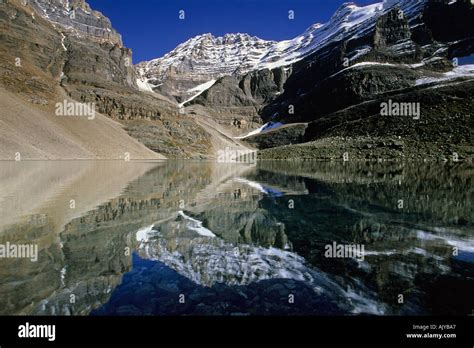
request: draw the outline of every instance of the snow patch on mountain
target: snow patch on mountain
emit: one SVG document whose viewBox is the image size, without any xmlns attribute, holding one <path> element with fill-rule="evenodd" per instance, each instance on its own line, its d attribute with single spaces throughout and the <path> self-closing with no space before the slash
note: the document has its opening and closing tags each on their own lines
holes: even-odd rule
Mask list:
<svg viewBox="0 0 474 348">
<path fill-rule="evenodd" d="M 243 178 L 238 177 L 233 179 L 233 181 L 238 183 L 245 184 L 254 189 L 266 195 L 268 195 L 274 197 L 278 197 L 283 196 L 283 192 L 274 189 L 269 187 L 267 187 L 257 182 L 253 181 Z"/>
<path fill-rule="evenodd" d="M 235 139 L 243 139 L 259 134 L 264 133 L 270 130 L 278 128 L 282 126 L 283 126 L 283 124 L 279 122 L 268 122 L 259 128 L 254 130 L 243 136 L 235 137 Z"/>
<path fill-rule="evenodd" d="M 362 7 L 359 7 L 353 3 L 344 3 L 335 13 L 329 22 L 325 24 L 316 24 L 307 29 L 303 34 L 291 40 L 283 41 L 276 44 L 267 54 L 261 62 L 257 65 L 256 69 L 271 69 L 292 64 L 304 58 L 308 55 L 332 41 L 339 41 L 348 36 L 352 29 L 374 18 L 376 14 L 381 14 L 384 7 L 384 3 L 378 3 Z M 374 19 L 372 24 L 376 24 Z"/>
<path fill-rule="evenodd" d="M 293 64 L 301 60 L 316 51 L 322 49 L 332 42 L 344 40 L 350 37 L 355 38 L 363 36 L 372 30 L 380 16 L 397 6 L 401 9 L 410 22 L 422 15 L 421 9 L 428 0 L 385 0 L 385 1 L 365 6 L 358 6 L 352 2 L 343 3 L 326 24 L 317 23 L 311 26 L 303 33 L 293 39 L 278 42 L 265 40 L 246 34 L 228 34 L 222 37 L 215 37 L 210 33 L 194 37 L 178 46 L 172 51 L 160 58 L 138 64 L 137 68 L 140 72 L 140 78 L 152 79 L 160 83 L 164 82 L 171 76 L 182 75 L 199 85 L 205 82 L 229 75 L 241 75 L 255 70 L 272 69 Z M 364 47 L 354 53 L 353 60 L 369 52 L 370 47 Z"/>
<path fill-rule="evenodd" d="M 178 214 L 188 222 L 186 227 L 191 230 L 196 232 L 200 235 L 206 237 L 210 237 L 212 238 L 217 236 L 214 233 L 208 229 L 204 227 L 202 222 L 186 215 L 183 211 L 179 211 L 179 213 Z"/>
<path fill-rule="evenodd" d="M 424 77 L 416 80 L 416 85 L 422 85 L 447 81 L 463 77 L 474 77 L 474 65 L 463 65 L 455 68 L 451 71 L 444 73 L 440 74 L 440 76 L 434 77 Z"/>
<path fill-rule="evenodd" d="M 151 225 L 147 227 L 141 229 L 136 232 L 136 240 L 140 242 L 147 242 L 149 241 L 149 237 L 151 234 L 153 230 L 154 225 Z"/>
<path fill-rule="evenodd" d="M 183 107 L 187 102 L 191 101 L 200 95 L 205 91 L 214 85 L 217 80 L 214 79 L 197 86 L 187 91 L 187 93 L 193 94 L 192 96 L 183 102 L 179 104 L 179 107 Z"/>
<path fill-rule="evenodd" d="M 425 241 L 442 240 L 447 244 L 451 246 L 455 247 L 462 251 L 469 252 L 474 252 L 474 240 L 465 238 L 461 238 L 461 237 L 454 234 L 450 231 L 441 231 L 445 234 L 434 234 L 428 231 L 418 230 L 417 233 L 417 239 Z"/>
<path fill-rule="evenodd" d="M 373 66 L 402 66 L 399 64 L 386 63 L 374 62 L 360 62 L 349 67 L 345 68 L 330 76 L 330 78 L 338 75 L 348 70 L 354 69 L 362 67 Z"/>
<path fill-rule="evenodd" d="M 152 85 L 150 85 L 146 79 L 144 79 L 138 78 L 136 81 L 139 89 L 145 92 L 153 92 Z"/>
<path fill-rule="evenodd" d="M 61 43 L 62 47 L 65 52 L 67 51 L 67 47 L 65 45 L 65 41 L 66 37 L 62 32 L 61 34 Z"/>
<path fill-rule="evenodd" d="M 252 70 L 275 43 L 274 41 L 268 41 L 246 34 L 228 34 L 222 37 L 215 37 L 209 33 L 194 37 L 187 41 L 181 44 L 172 51 L 160 58 L 138 64 L 138 70 L 141 70 L 140 77 L 152 78 L 160 83 L 164 81 L 170 75 L 180 74 L 185 75 L 192 81 L 208 82 L 211 80 L 227 75 L 231 75 L 235 72 L 240 69 L 244 72 Z"/>
</svg>

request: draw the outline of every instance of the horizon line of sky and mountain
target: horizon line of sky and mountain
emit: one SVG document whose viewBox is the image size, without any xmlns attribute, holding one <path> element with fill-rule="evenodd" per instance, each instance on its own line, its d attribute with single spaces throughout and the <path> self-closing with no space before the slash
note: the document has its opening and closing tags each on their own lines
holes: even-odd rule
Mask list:
<svg viewBox="0 0 474 348">
<path fill-rule="evenodd" d="M 301 34 L 314 23 L 326 23 L 342 4 L 350 1 L 344 0 L 132 0 L 87 0 L 92 9 L 100 11 L 111 20 L 113 27 L 122 35 L 125 46 L 133 50 L 134 63 L 154 59 L 162 56 L 171 51 L 180 44 L 195 36 L 211 32 L 214 36 L 222 36 L 229 33 L 245 33 L 266 40 L 278 41 L 291 39 Z M 355 0 L 354 3 L 361 6 L 382 2 L 382 0 Z M 179 19 L 179 10 L 185 10 L 185 20 Z M 288 14 L 290 10 L 294 11 L 294 19 L 290 20 Z"/>
</svg>

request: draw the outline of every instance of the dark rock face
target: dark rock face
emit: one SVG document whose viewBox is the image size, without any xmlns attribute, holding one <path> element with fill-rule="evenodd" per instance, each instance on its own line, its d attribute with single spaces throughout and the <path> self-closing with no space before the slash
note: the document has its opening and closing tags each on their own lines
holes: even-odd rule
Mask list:
<svg viewBox="0 0 474 348">
<path fill-rule="evenodd" d="M 331 137 L 399 137 L 406 138 L 404 152 L 407 156 L 419 156 L 421 147 L 425 149 L 428 157 L 432 156 L 436 147 L 441 147 L 439 155 L 447 159 L 452 151 L 460 151 L 463 157 L 469 157 L 469 147 L 472 128 L 469 124 L 469 110 L 474 94 L 469 82 L 460 80 L 458 85 L 433 89 L 428 86 L 418 85 L 419 79 L 428 76 L 439 76 L 440 72 L 453 70 L 452 57 L 474 53 L 472 28 L 466 28 L 474 19 L 473 6 L 467 1 L 449 5 L 440 2 L 430 3 L 424 9 L 423 16 L 410 23 L 399 9 L 395 8 L 379 18 L 373 31 L 362 37 L 334 44 L 327 52 L 318 52 L 293 66 L 293 73 L 284 86 L 284 93 L 262 109 L 263 121 L 298 122 L 310 122 L 303 141 L 316 141 Z M 418 123 L 408 118 L 395 118 L 389 119 L 380 117 L 380 104 L 391 98 L 400 102 L 416 101 L 422 105 L 422 121 Z M 370 153 L 375 145 L 362 141 L 356 157 L 365 156 L 363 146 L 371 147 L 365 152 Z M 353 59 L 353 51 L 358 51 L 364 46 L 368 52 L 359 58 Z M 342 57 L 349 57 L 350 65 L 344 66 Z M 294 152 L 307 157 L 306 149 L 301 153 L 295 147 Z M 446 26 L 456 21 L 449 30 Z M 326 149 L 330 144 L 320 144 Z M 437 24 L 446 29 L 438 29 Z M 467 125 L 458 127 L 461 123 Z"/>
<path fill-rule="evenodd" d="M 410 39 L 411 35 L 410 28 L 408 21 L 400 9 L 395 9 L 382 16 L 378 19 L 375 27 L 374 40 L 374 48 L 377 49 L 384 48 L 399 42 Z"/>
<path fill-rule="evenodd" d="M 470 55 L 474 52 L 474 30 L 472 24 L 474 17 L 474 9 L 472 3 L 468 0 L 460 0 L 449 5 L 445 4 L 449 1 L 433 1 L 429 3 L 424 12 L 423 16 L 424 20 L 424 24 L 418 28 L 417 34 L 422 29 L 432 41 L 445 42 L 451 42 L 447 53 L 449 59 L 457 58 Z"/>
<path fill-rule="evenodd" d="M 278 69 L 270 70 L 266 69 L 250 73 L 246 75 L 240 80 L 239 85 L 246 95 L 252 98 L 256 104 L 265 104 L 272 100 L 275 96 L 283 91 L 283 87 L 289 75 L 288 71 L 283 68 L 276 68 Z"/>
<path fill-rule="evenodd" d="M 431 33 L 434 40 L 444 42 L 454 41 L 463 38 L 470 38 L 474 36 L 474 28 L 472 24 L 474 17 L 474 9 L 470 0 L 459 0 L 454 3 L 447 5 L 450 1 L 444 0 L 446 1 L 430 1 L 425 10 L 423 16 L 425 24 Z"/>
<path fill-rule="evenodd" d="M 260 152 L 261 158 L 316 159 L 341 159 L 342 154 L 346 152 L 353 159 L 398 158 L 416 160 L 430 159 L 435 160 L 451 160 L 456 152 L 460 160 L 472 157 L 473 128 L 471 111 L 474 106 L 474 84 L 471 80 L 443 87 L 420 89 L 413 88 L 398 92 L 381 93 L 372 100 L 325 115 L 310 122 L 305 132 L 301 146 L 282 147 L 272 153 Z M 396 102 L 415 101 L 421 104 L 419 121 L 409 117 L 381 117 L 380 112 L 380 105 L 388 100 Z M 268 148 L 259 144 L 260 149 Z"/>
<path fill-rule="evenodd" d="M 427 1 L 414 12 L 405 13 L 397 6 L 376 19 L 372 28 L 360 35 L 348 36 L 342 41 L 335 41 L 286 69 L 282 68 L 268 72 L 264 70 L 250 73 L 238 81 L 235 77 L 224 78 L 192 102 L 211 108 L 226 108 L 253 105 L 264 122 L 279 121 L 284 123 L 305 122 L 314 122 L 298 141 L 284 130 L 267 136 L 261 135 L 248 140 L 261 149 L 270 147 L 294 144 L 303 141 L 314 141 L 323 136 L 349 136 L 353 134 L 378 137 L 410 136 L 412 140 L 425 142 L 414 146 L 426 146 L 426 140 L 424 134 L 431 134 L 433 142 L 444 141 L 450 142 L 448 135 L 452 132 L 450 144 L 467 155 L 465 145 L 469 143 L 467 137 L 472 133 L 464 128 L 459 132 L 450 126 L 436 128 L 445 114 L 454 114 L 464 119 L 468 117 L 467 108 L 472 94 L 455 100 L 449 95 L 467 87 L 454 87 L 437 91 L 419 85 L 420 79 L 453 70 L 452 58 L 474 53 L 474 42 L 471 23 L 474 22 L 473 7 L 469 0 L 450 4 L 440 1 Z M 400 102 L 413 100 L 423 103 L 423 116 L 427 122 L 413 126 L 413 120 L 380 119 L 380 103 L 393 96 Z M 277 141 L 270 141 L 271 135 L 285 135 Z M 447 156 L 452 147 L 448 147 L 442 156 Z M 354 115 L 346 120 L 348 114 Z M 340 11 L 348 10 L 345 6 Z"/>
<path fill-rule="evenodd" d="M 421 57 L 418 45 L 409 39 L 411 35 L 407 20 L 401 13 L 399 9 L 395 9 L 380 17 L 373 32 L 366 37 L 339 43 L 335 43 L 324 52 L 317 52 L 312 56 L 294 65 L 293 72 L 284 86 L 284 93 L 263 109 L 262 115 L 264 120 L 269 120 L 275 117 L 286 122 L 291 122 L 311 119 L 367 100 L 378 94 L 393 90 L 410 87 L 414 84 L 418 74 L 413 70 L 397 63 L 414 63 L 414 58 Z M 351 69 L 351 65 L 366 60 L 373 62 L 382 62 L 388 66 L 370 64 L 365 67 Z M 352 60 L 353 51 L 357 51 L 363 47 L 368 51 L 364 58 Z M 290 104 L 296 108 L 295 117 L 287 111 Z M 371 46 L 358 46 L 371 41 Z"/>
<path fill-rule="evenodd" d="M 87 41 L 73 36 L 69 36 L 68 45 L 67 58 L 64 67 L 64 73 L 66 76 L 62 83 L 89 85 L 99 85 L 104 83 L 115 84 L 121 87 L 135 87 L 134 69 L 131 66 L 132 54 L 131 50 L 117 45 L 110 42 L 99 43 L 94 41 Z"/>
<path fill-rule="evenodd" d="M 254 104 L 252 98 L 245 94 L 243 90 L 239 88 L 237 79 L 230 76 L 225 76 L 216 82 L 212 87 L 205 91 L 198 97 L 191 101 L 189 104 L 206 104 L 207 107 L 211 105 L 215 107 L 226 106 L 253 106 Z"/>
<path fill-rule="evenodd" d="M 250 144 L 259 149 L 264 149 L 287 145 L 302 143 L 305 139 L 305 135 L 308 124 L 304 123 L 297 123 L 295 124 L 291 124 L 266 132 L 253 136 L 244 139 L 244 141 Z"/>
<path fill-rule="evenodd" d="M 411 87 L 418 75 L 407 67 L 381 66 L 366 67 L 345 71 L 322 81 L 314 87 L 307 91 L 304 90 L 304 85 L 295 90 L 286 90 L 285 94 L 264 109 L 264 121 L 276 118 L 285 122 L 305 122 L 316 119 L 335 111 L 357 104 L 394 89 Z M 308 77 L 306 81 L 310 82 L 313 70 L 307 71 Z M 296 88 L 298 81 L 292 81 Z"/>
<path fill-rule="evenodd" d="M 285 83 L 290 73 L 286 68 L 279 68 L 272 70 L 266 69 L 252 72 L 247 74 L 240 78 L 236 77 L 227 76 L 220 79 L 211 87 L 196 98 L 192 100 L 189 104 L 199 104 L 213 108 L 218 107 L 227 107 L 254 106 L 258 107 L 272 100 L 277 95 L 282 92 Z"/>
<path fill-rule="evenodd" d="M 421 89 L 411 88 L 402 93 L 390 92 L 379 95 L 373 100 L 334 112 L 310 122 L 305 132 L 303 144 L 285 148 L 281 147 L 272 153 L 260 152 L 261 158 L 314 159 L 341 159 L 342 154 L 347 152 L 351 159 L 356 159 L 401 158 L 407 160 L 452 160 L 454 152 L 460 160 L 469 159 L 472 155 L 473 128 L 471 111 L 474 106 L 474 84 L 471 80 L 441 87 Z M 419 121 L 409 117 L 381 117 L 380 112 L 380 104 L 387 101 L 402 102 L 409 100 L 419 102 L 422 107 Z"/>
<path fill-rule="evenodd" d="M 392 93 L 382 94 L 372 101 L 364 103 L 330 114 L 311 123 L 306 134 L 306 140 L 312 140 L 329 135 L 353 136 L 370 134 L 376 136 L 400 136 L 408 141 L 439 142 L 445 144 L 460 144 L 469 142 L 473 130 L 469 120 L 470 116 L 468 110 L 473 107 L 474 82 L 470 81 L 453 86 L 447 86 L 433 90 L 428 89 L 422 90 L 413 89 L 402 94 Z M 380 104 L 389 99 L 400 102 L 407 100 L 417 100 L 422 106 L 420 116 L 421 123 L 409 117 L 380 117 Z"/>
</svg>

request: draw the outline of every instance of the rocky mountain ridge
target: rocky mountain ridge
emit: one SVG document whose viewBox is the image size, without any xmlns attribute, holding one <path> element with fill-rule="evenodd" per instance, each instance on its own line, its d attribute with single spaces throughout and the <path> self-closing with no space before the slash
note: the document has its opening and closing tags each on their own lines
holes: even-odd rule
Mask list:
<svg viewBox="0 0 474 348">
<path fill-rule="evenodd" d="M 472 156 L 472 127 L 469 121 L 473 99 L 471 86 L 474 75 L 474 66 L 458 66 L 458 58 L 472 55 L 474 34 L 469 25 L 474 19 L 474 10 L 470 1 L 449 2 L 429 1 L 410 2 L 392 1 L 383 3 L 389 10 L 375 12 L 349 35 L 328 43 L 305 58 L 287 67 L 254 71 L 242 77 L 223 77 L 185 105 L 199 104 L 211 109 L 232 111 L 236 114 L 251 105 L 256 109 L 254 117 L 260 117 L 263 123 L 310 123 L 304 135 L 297 143 L 321 141 L 321 148 L 309 147 L 295 149 L 283 148 L 262 153 L 263 158 L 289 158 L 336 159 L 349 149 L 347 142 L 340 142 L 337 137 L 350 137 L 356 145 L 351 157 L 366 158 L 390 157 L 448 159 L 454 152 L 465 158 Z M 380 105 L 392 99 L 397 103 L 419 102 L 422 122 L 406 117 L 380 118 Z M 288 135 L 286 143 L 282 141 L 278 130 L 272 130 L 271 137 L 280 139 L 275 146 L 295 145 L 295 137 L 284 128 L 280 129 Z M 282 70 L 288 71 L 281 86 L 275 89 L 275 82 L 264 77 Z M 243 82 L 249 75 L 253 75 L 252 91 L 246 93 Z M 380 151 L 376 145 L 366 143 L 372 138 L 389 145 Z M 350 13 L 355 6 L 346 4 L 339 11 Z M 393 142 L 402 142 L 406 145 L 388 149 Z M 263 144 L 255 134 L 251 144 Z M 462 125 L 458 132 L 455 124 Z"/>
<path fill-rule="evenodd" d="M 443 148 L 443 158 L 455 151 L 464 159 L 470 156 L 472 130 L 469 121 L 472 99 L 470 83 L 474 75 L 474 68 L 458 67 L 455 59 L 474 53 L 473 6 L 470 1 L 389 0 L 366 6 L 344 3 L 326 24 L 314 24 L 298 37 L 283 42 L 267 41 L 245 34 L 230 34 L 217 38 L 209 34 L 198 36 L 182 44 L 164 57 L 132 66 L 132 51 L 123 45 L 120 35 L 113 28 L 109 19 L 91 8 L 84 0 L 66 1 L 34 0 L 25 5 L 19 0 L 0 3 L 0 25 L 3 44 L 0 51 L 0 78 L 3 86 L 13 93 L 18 93 L 30 103 L 51 108 L 57 98 L 65 92 L 67 98 L 80 102 L 95 103 L 98 112 L 118 121 L 130 135 L 152 150 L 174 158 L 212 158 L 217 150 L 229 146 L 239 148 L 277 148 L 322 140 L 325 145 L 334 143 L 327 137 L 346 137 L 350 134 L 391 144 L 402 141 L 401 137 L 409 137 L 415 147 L 424 149 L 427 144 L 434 148 Z M 406 99 L 423 100 L 422 121 L 378 118 L 377 106 L 390 98 L 399 103 Z M 261 140 L 257 130 L 267 123 L 283 125 L 303 124 L 296 128 L 271 129 L 276 141 Z M 341 146 L 334 147 L 321 158 L 339 158 Z M 14 69 L 12 64 L 19 56 L 29 69 Z M 354 141 L 372 152 L 373 146 L 361 138 Z M 446 122 L 440 122 L 440 118 L 460 122 L 461 128 Z M 396 145 L 396 156 L 409 148 Z M 247 145 L 240 142 L 249 134 L 253 135 Z M 431 146 L 424 134 L 432 134 Z M 262 155 L 272 157 L 276 154 L 270 151 Z M 387 155 L 385 150 L 373 156 Z M 366 158 L 366 152 L 354 154 Z M 278 154 L 288 151 L 284 147 Z"/>
<path fill-rule="evenodd" d="M 377 18 L 395 7 L 399 8 L 410 21 L 416 21 L 420 14 L 420 8 L 424 7 L 425 0 L 410 1 L 406 0 L 398 1 L 386 1 L 361 7 L 352 2 L 348 2 L 341 5 L 328 22 L 324 24 L 318 23 L 312 25 L 300 35 L 293 39 L 282 41 L 268 41 L 246 34 L 228 34 L 222 37 L 215 37 L 210 33 L 197 36 L 181 44 L 177 48 L 160 58 L 138 64 L 136 68 L 139 78 L 139 85 L 146 90 L 156 90 L 171 94 L 181 100 L 185 100 L 189 95 L 187 91 L 211 80 L 225 76 L 243 76 L 252 71 L 277 68 L 292 65 L 317 51 L 325 48 L 332 43 L 346 39 L 363 36 L 374 27 Z"/>
<path fill-rule="evenodd" d="M 83 37 L 92 38 L 103 42 L 107 41 L 123 47 L 122 37 L 112 26 L 110 20 L 101 13 L 92 9 L 85 0 L 33 0 L 28 3 L 37 10 L 40 15 L 78 37 Z"/>
<path fill-rule="evenodd" d="M 85 122 L 89 127 L 77 129 L 72 118 L 59 119 L 54 113 L 54 105 L 65 98 L 81 103 L 93 103 L 97 112 L 118 122 L 112 122 L 129 141 L 120 141 L 135 158 L 135 148 L 141 147 L 145 155 L 163 158 L 154 151 L 169 158 L 211 158 L 216 151 L 207 131 L 192 119 L 180 114 L 176 103 L 162 95 L 143 92 L 137 89 L 135 71 L 132 64 L 132 51 L 123 45 L 121 37 L 112 26 L 110 20 L 99 12 L 93 11 L 85 1 L 56 1 L 37 0 L 24 3 L 19 0 L 0 2 L 0 83 L 10 93 L 16 94 L 26 102 L 26 108 L 43 108 L 37 112 L 46 115 L 54 122 L 61 121 L 75 133 L 94 127 L 94 122 Z M 46 137 L 46 146 L 37 139 L 38 149 L 32 150 L 13 141 L 20 132 L 15 125 L 4 130 L 3 139 L 10 139 L 1 155 L 8 159 L 19 150 L 23 155 L 56 158 L 63 148 L 71 153 L 62 155 L 66 158 L 87 157 L 92 153 L 79 150 L 71 151 L 68 143 L 77 142 L 76 133 L 73 139 L 68 139 L 69 133 L 63 137 L 52 137 L 59 143 L 66 140 L 67 144 L 51 152 L 50 140 Z M 30 129 L 32 121 L 41 117 L 20 119 L 12 114 L 8 116 L 16 122 L 26 122 L 19 129 Z M 78 138 L 90 142 L 93 134 L 89 130 L 86 135 Z M 218 132 L 214 132 L 219 141 L 230 142 Z M 53 132 L 49 122 L 42 122 L 47 132 Z M 124 155 L 127 149 L 117 149 L 117 158 Z M 88 144 L 81 144 L 82 149 L 93 147 Z M 98 136 L 94 138 L 94 146 L 100 141 Z M 114 141 L 107 149 L 117 146 Z M 115 129 L 108 132 L 115 135 Z M 241 146 L 233 141 L 234 146 Z M 110 152 L 101 151 L 102 155 Z"/>
<path fill-rule="evenodd" d="M 209 33 L 194 37 L 180 45 L 163 57 L 148 62 L 144 62 L 137 65 L 137 70 L 142 88 L 151 90 L 155 88 L 176 95 L 186 95 L 187 91 L 201 84 L 223 76 L 232 75 L 238 71 L 249 72 L 276 42 L 267 41 L 245 34 L 228 34 L 222 37 L 215 37 Z"/>
</svg>

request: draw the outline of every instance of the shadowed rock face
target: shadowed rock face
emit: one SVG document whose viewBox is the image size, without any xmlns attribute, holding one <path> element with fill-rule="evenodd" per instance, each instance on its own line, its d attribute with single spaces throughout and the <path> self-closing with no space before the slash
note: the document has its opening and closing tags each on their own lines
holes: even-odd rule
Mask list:
<svg viewBox="0 0 474 348">
<path fill-rule="evenodd" d="M 424 42 L 423 48 L 417 41 L 418 37 L 413 33 L 421 27 L 429 28 L 429 24 L 422 22 L 418 19 L 409 22 L 408 18 L 397 7 L 378 19 L 373 30 L 362 37 L 350 38 L 343 42 L 335 43 L 324 52 L 316 52 L 310 57 L 294 65 L 292 73 L 284 87 L 285 92 L 263 110 L 263 119 L 268 120 L 276 118 L 288 122 L 319 118 L 330 113 L 371 99 L 389 91 L 396 91 L 402 95 L 407 88 L 414 87 L 417 79 L 442 69 L 451 70 L 453 65 L 448 60 L 454 58 L 447 54 L 452 43 L 446 40 L 437 41 L 431 36 L 428 43 Z M 293 115 L 288 113 L 288 105 L 293 105 L 298 112 Z M 469 38 L 469 32 L 459 33 L 458 40 Z M 354 51 L 366 50 L 359 58 L 355 58 Z M 434 10 L 427 8 L 427 12 L 442 12 L 443 6 Z M 372 63 L 358 67 L 356 63 L 368 62 Z M 344 58 L 350 58 L 350 64 L 344 64 Z M 413 68 L 413 63 L 420 63 L 418 68 Z M 371 64 L 379 62 L 384 64 Z"/>
<path fill-rule="evenodd" d="M 288 145 L 301 143 L 305 141 L 305 136 L 308 124 L 304 123 L 297 123 L 293 124 L 290 124 L 262 134 L 248 137 L 243 140 L 261 150 L 271 148 Z"/>
<path fill-rule="evenodd" d="M 227 83 L 230 95 L 236 95 L 236 84 L 241 88 L 250 75 L 254 78 L 254 90 L 259 91 L 260 95 L 255 95 L 253 103 L 262 107 L 271 104 L 261 113 L 266 121 L 272 117 L 279 111 L 278 118 L 288 118 L 288 111 L 282 107 L 278 109 L 272 108 L 271 103 L 275 100 L 275 106 L 282 102 L 286 106 L 294 101 L 290 98 L 300 98 L 307 95 L 310 90 L 344 68 L 361 61 L 401 62 L 412 63 L 419 62 L 423 57 L 420 47 L 411 40 L 411 25 L 417 25 L 418 17 L 424 10 L 421 2 L 416 9 L 406 15 L 400 8 L 396 7 L 381 15 L 375 15 L 369 20 L 369 24 L 363 24 L 359 30 L 353 30 L 346 34 L 343 39 L 326 42 L 321 48 L 315 50 L 304 59 L 285 68 L 278 68 L 269 73 L 278 76 L 274 83 L 278 88 L 268 88 L 269 84 L 265 81 L 268 74 L 264 69 L 253 72 L 232 85 L 230 79 Z M 227 98 L 221 86 L 216 84 L 191 102 L 209 106 L 222 106 L 238 104 L 235 100 Z M 383 83 L 387 83 L 387 90 L 399 89 L 404 87 L 404 83 L 390 75 Z M 333 16 L 332 24 L 338 17 L 345 18 L 344 11 L 349 11 L 346 6 Z M 225 95 L 221 99 L 215 100 L 214 95 Z M 404 2 L 402 9 L 411 10 Z M 348 88 L 355 87 L 355 83 L 347 84 Z M 371 76 L 366 74 L 365 78 L 370 80 Z M 322 95 L 321 100 L 326 100 Z M 371 93 L 377 93 L 373 89 Z M 317 110 L 313 106 L 312 110 Z"/>
<path fill-rule="evenodd" d="M 473 10 L 472 1 L 466 0 L 458 0 L 455 4 L 445 5 L 451 1 L 431 1 L 428 5 L 424 14 L 424 20 L 431 33 L 434 40 L 441 41 L 452 41 L 457 38 L 464 37 L 469 38 L 474 36 L 474 30 L 471 24 L 472 22 Z"/>
<path fill-rule="evenodd" d="M 61 36 L 61 44 L 66 55 L 63 72 L 71 83 L 91 84 L 102 81 L 107 82 L 112 82 L 124 87 L 135 87 L 134 72 L 132 68 L 132 56 L 131 51 L 123 46 L 121 35 L 113 29 L 110 20 L 99 12 L 93 11 L 84 0 L 63 1 L 59 0 L 50 1 L 40 0 L 34 0 L 26 7 L 27 11 L 31 7 L 38 14 L 51 24 Z"/>
<path fill-rule="evenodd" d="M 381 157 L 446 159 L 455 152 L 460 154 L 461 158 L 470 158 L 472 154 L 472 124 L 469 120 L 473 101 L 472 84 L 472 73 L 448 81 L 444 78 L 453 72 L 452 59 L 460 55 L 469 55 L 474 52 L 471 30 L 459 30 L 474 21 L 472 4 L 465 2 L 449 4 L 428 2 L 421 12 L 423 17 L 409 17 L 396 8 L 378 18 L 373 30 L 361 36 L 329 45 L 326 51 L 318 52 L 293 66 L 292 73 L 284 86 L 284 92 L 263 108 L 261 115 L 264 122 L 279 121 L 285 123 L 310 122 L 301 142 L 304 146 L 277 147 L 260 154 L 262 158 L 307 158 L 332 159 L 339 158 L 347 150 L 352 158 L 376 158 Z M 421 106 L 420 123 L 409 117 L 381 117 L 380 107 L 389 100 L 399 103 L 417 101 Z M 252 141 L 263 149 L 268 147 L 264 134 L 253 137 Z M 398 138 L 405 145 L 384 146 L 379 152 L 377 142 L 392 144 Z M 441 26 L 446 28 L 446 35 L 433 27 L 444 18 L 448 18 Z M 446 22 L 460 21 L 449 30 Z M 283 145 L 295 144 L 288 136 Z M 347 146 L 340 142 L 339 136 L 346 140 Z M 350 64 L 344 65 L 344 58 L 350 59 Z M 283 129 L 280 135 L 285 136 Z"/>
<path fill-rule="evenodd" d="M 469 121 L 469 111 L 473 98 L 471 85 L 472 73 L 461 74 L 447 82 L 442 81 L 449 74 L 454 75 L 452 59 L 474 53 L 471 29 L 466 27 L 474 20 L 472 4 L 467 0 L 449 4 L 445 2 L 401 2 L 389 10 L 376 14 L 356 31 L 351 29 L 341 40 L 330 41 L 307 57 L 285 69 L 279 68 L 271 71 L 257 70 L 240 79 L 235 77 L 224 77 L 190 103 L 203 105 L 209 108 L 240 111 L 252 105 L 263 123 L 273 121 L 288 123 L 309 122 L 308 131 L 297 140 L 286 130 L 274 131 L 282 140 L 269 144 L 264 134 L 254 136 L 251 142 L 261 149 L 278 146 L 278 150 L 262 153 L 262 158 L 307 158 L 330 159 L 339 158 L 343 152 L 336 137 L 351 137 L 348 143 L 358 149 L 350 155 L 359 158 L 375 158 L 382 156 L 405 158 L 446 158 L 456 151 L 463 159 L 472 156 L 472 128 Z M 423 122 L 416 122 L 408 118 L 380 118 L 380 105 L 391 98 L 399 103 L 417 101 L 422 105 L 421 110 Z M 394 151 L 388 148 L 378 153 L 373 151 L 374 144 L 366 142 L 371 137 L 390 143 L 397 137 L 402 137 L 406 145 L 404 149 L 399 148 Z M 313 147 L 299 148 L 282 146 L 310 141 L 318 142 L 316 151 Z M 340 9 L 334 17 L 342 17 L 351 12 L 350 5 Z M 281 85 L 275 81 L 277 74 L 284 77 Z M 267 77 L 273 75 L 273 81 L 269 81 Z M 248 89 L 248 80 L 253 88 Z M 436 148 L 442 148 L 436 154 Z"/>
<path fill-rule="evenodd" d="M 393 11 L 391 11 L 385 15 L 380 17 L 377 21 L 375 28 L 374 37 L 374 48 L 377 49 L 383 48 L 405 40 L 409 40 L 411 37 L 411 33 L 409 23 L 407 19 L 401 10 L 396 9 Z"/>
<path fill-rule="evenodd" d="M 290 73 L 288 69 L 282 68 L 271 70 L 267 70 L 255 71 L 247 74 L 242 77 L 224 77 L 217 81 L 213 86 L 191 101 L 188 105 L 199 104 L 212 108 L 227 107 L 240 107 L 253 106 L 257 108 L 262 105 L 266 104 L 283 91 L 283 87 Z"/>
</svg>

